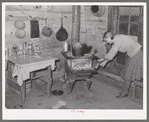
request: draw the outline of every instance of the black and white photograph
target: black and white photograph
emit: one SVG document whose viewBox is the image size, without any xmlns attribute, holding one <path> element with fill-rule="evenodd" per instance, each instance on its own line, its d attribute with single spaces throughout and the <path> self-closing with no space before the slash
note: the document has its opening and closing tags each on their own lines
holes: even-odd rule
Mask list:
<svg viewBox="0 0 149 122">
<path fill-rule="evenodd" d="M 147 50 L 146 45 L 147 6 L 145 2 L 138 2 L 134 3 L 130 2 L 123 3 L 117 2 L 54 2 L 3 2 L 2 6 L 2 73 L 3 77 L 2 82 L 2 106 L 3 120 L 16 120 L 20 119 L 24 120 L 29 119 L 35 120 L 66 119 L 139 119 L 147 119 L 147 79 L 146 52 Z"/>
</svg>

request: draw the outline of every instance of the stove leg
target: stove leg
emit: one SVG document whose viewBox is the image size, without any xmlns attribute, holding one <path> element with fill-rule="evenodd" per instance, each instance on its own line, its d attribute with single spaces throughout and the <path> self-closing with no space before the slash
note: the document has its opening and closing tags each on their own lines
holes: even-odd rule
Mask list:
<svg viewBox="0 0 149 122">
<path fill-rule="evenodd" d="M 87 85 L 89 92 L 89 96 L 92 97 L 94 96 L 94 93 L 91 89 L 92 81 L 90 79 L 86 79 Z"/>
<path fill-rule="evenodd" d="M 75 80 L 70 80 L 69 83 L 69 90 L 68 95 L 72 95 L 71 94 L 73 90 L 73 88 L 75 84 Z"/>
<path fill-rule="evenodd" d="M 93 92 L 91 90 L 91 85 L 92 83 L 90 79 L 86 79 L 87 85 L 89 92 Z"/>
</svg>

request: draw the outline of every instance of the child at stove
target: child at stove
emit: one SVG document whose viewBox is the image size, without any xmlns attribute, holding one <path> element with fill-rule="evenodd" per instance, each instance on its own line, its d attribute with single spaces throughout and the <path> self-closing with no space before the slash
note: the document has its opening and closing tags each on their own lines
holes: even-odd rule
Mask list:
<svg viewBox="0 0 149 122">
<path fill-rule="evenodd" d="M 121 77 L 124 81 L 124 87 L 122 91 L 120 92 L 118 96 L 115 97 L 122 98 L 128 96 L 129 90 L 132 82 L 136 80 L 140 80 L 142 79 L 143 69 L 143 56 L 141 46 L 138 42 L 134 40 L 130 37 L 127 35 L 118 34 L 120 35 L 114 35 L 110 32 L 105 32 L 103 36 L 103 41 L 104 41 L 109 44 L 113 44 L 112 48 L 110 49 L 109 53 L 108 53 L 102 58 L 98 60 L 100 62 L 100 66 L 104 67 L 109 61 L 113 60 L 113 59 L 117 54 L 118 51 L 123 53 L 127 53 L 127 59 L 121 73 Z"/>
</svg>

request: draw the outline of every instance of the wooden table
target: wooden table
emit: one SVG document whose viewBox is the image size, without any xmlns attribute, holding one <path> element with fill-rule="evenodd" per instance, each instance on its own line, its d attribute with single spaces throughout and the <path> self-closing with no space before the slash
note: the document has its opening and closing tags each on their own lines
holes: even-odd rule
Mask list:
<svg viewBox="0 0 149 122">
<path fill-rule="evenodd" d="M 55 68 L 55 61 L 59 59 L 51 57 L 30 56 L 32 55 L 20 55 L 15 58 L 13 57 L 8 57 L 7 60 L 7 69 L 8 73 L 7 78 L 8 89 L 11 93 L 11 89 L 12 87 L 17 90 L 21 92 L 21 98 L 22 104 L 24 104 L 26 99 L 26 90 L 25 88 L 26 84 L 26 80 L 30 79 L 33 80 L 34 80 L 40 77 L 45 76 L 47 84 L 47 93 L 48 97 L 49 97 L 51 93 L 52 79 L 52 70 L 56 69 Z M 42 76 L 37 76 L 36 77 L 35 72 L 42 69 L 46 69 L 46 71 L 43 76 L 43 73 Z M 14 66 L 14 70 L 12 72 L 12 66 Z M 17 79 L 16 77 L 17 75 Z"/>
</svg>

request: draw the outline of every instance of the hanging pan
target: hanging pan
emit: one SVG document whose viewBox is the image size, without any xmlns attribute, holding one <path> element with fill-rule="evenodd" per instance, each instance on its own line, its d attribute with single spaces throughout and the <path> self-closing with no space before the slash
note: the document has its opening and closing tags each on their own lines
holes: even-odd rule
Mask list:
<svg viewBox="0 0 149 122">
<path fill-rule="evenodd" d="M 63 26 L 63 17 L 61 17 L 61 27 L 60 28 L 56 34 L 56 36 L 57 40 L 61 41 L 65 41 L 68 37 L 68 34 L 66 30 Z"/>
<path fill-rule="evenodd" d="M 14 23 L 14 26 L 18 29 L 24 29 L 26 25 L 25 26 L 25 22 L 21 19 L 17 19 Z"/>
<path fill-rule="evenodd" d="M 43 27 L 41 32 L 43 36 L 50 37 L 51 36 L 53 31 L 52 30 L 51 28 L 47 26 L 47 19 L 45 19 L 45 26 Z"/>
</svg>

